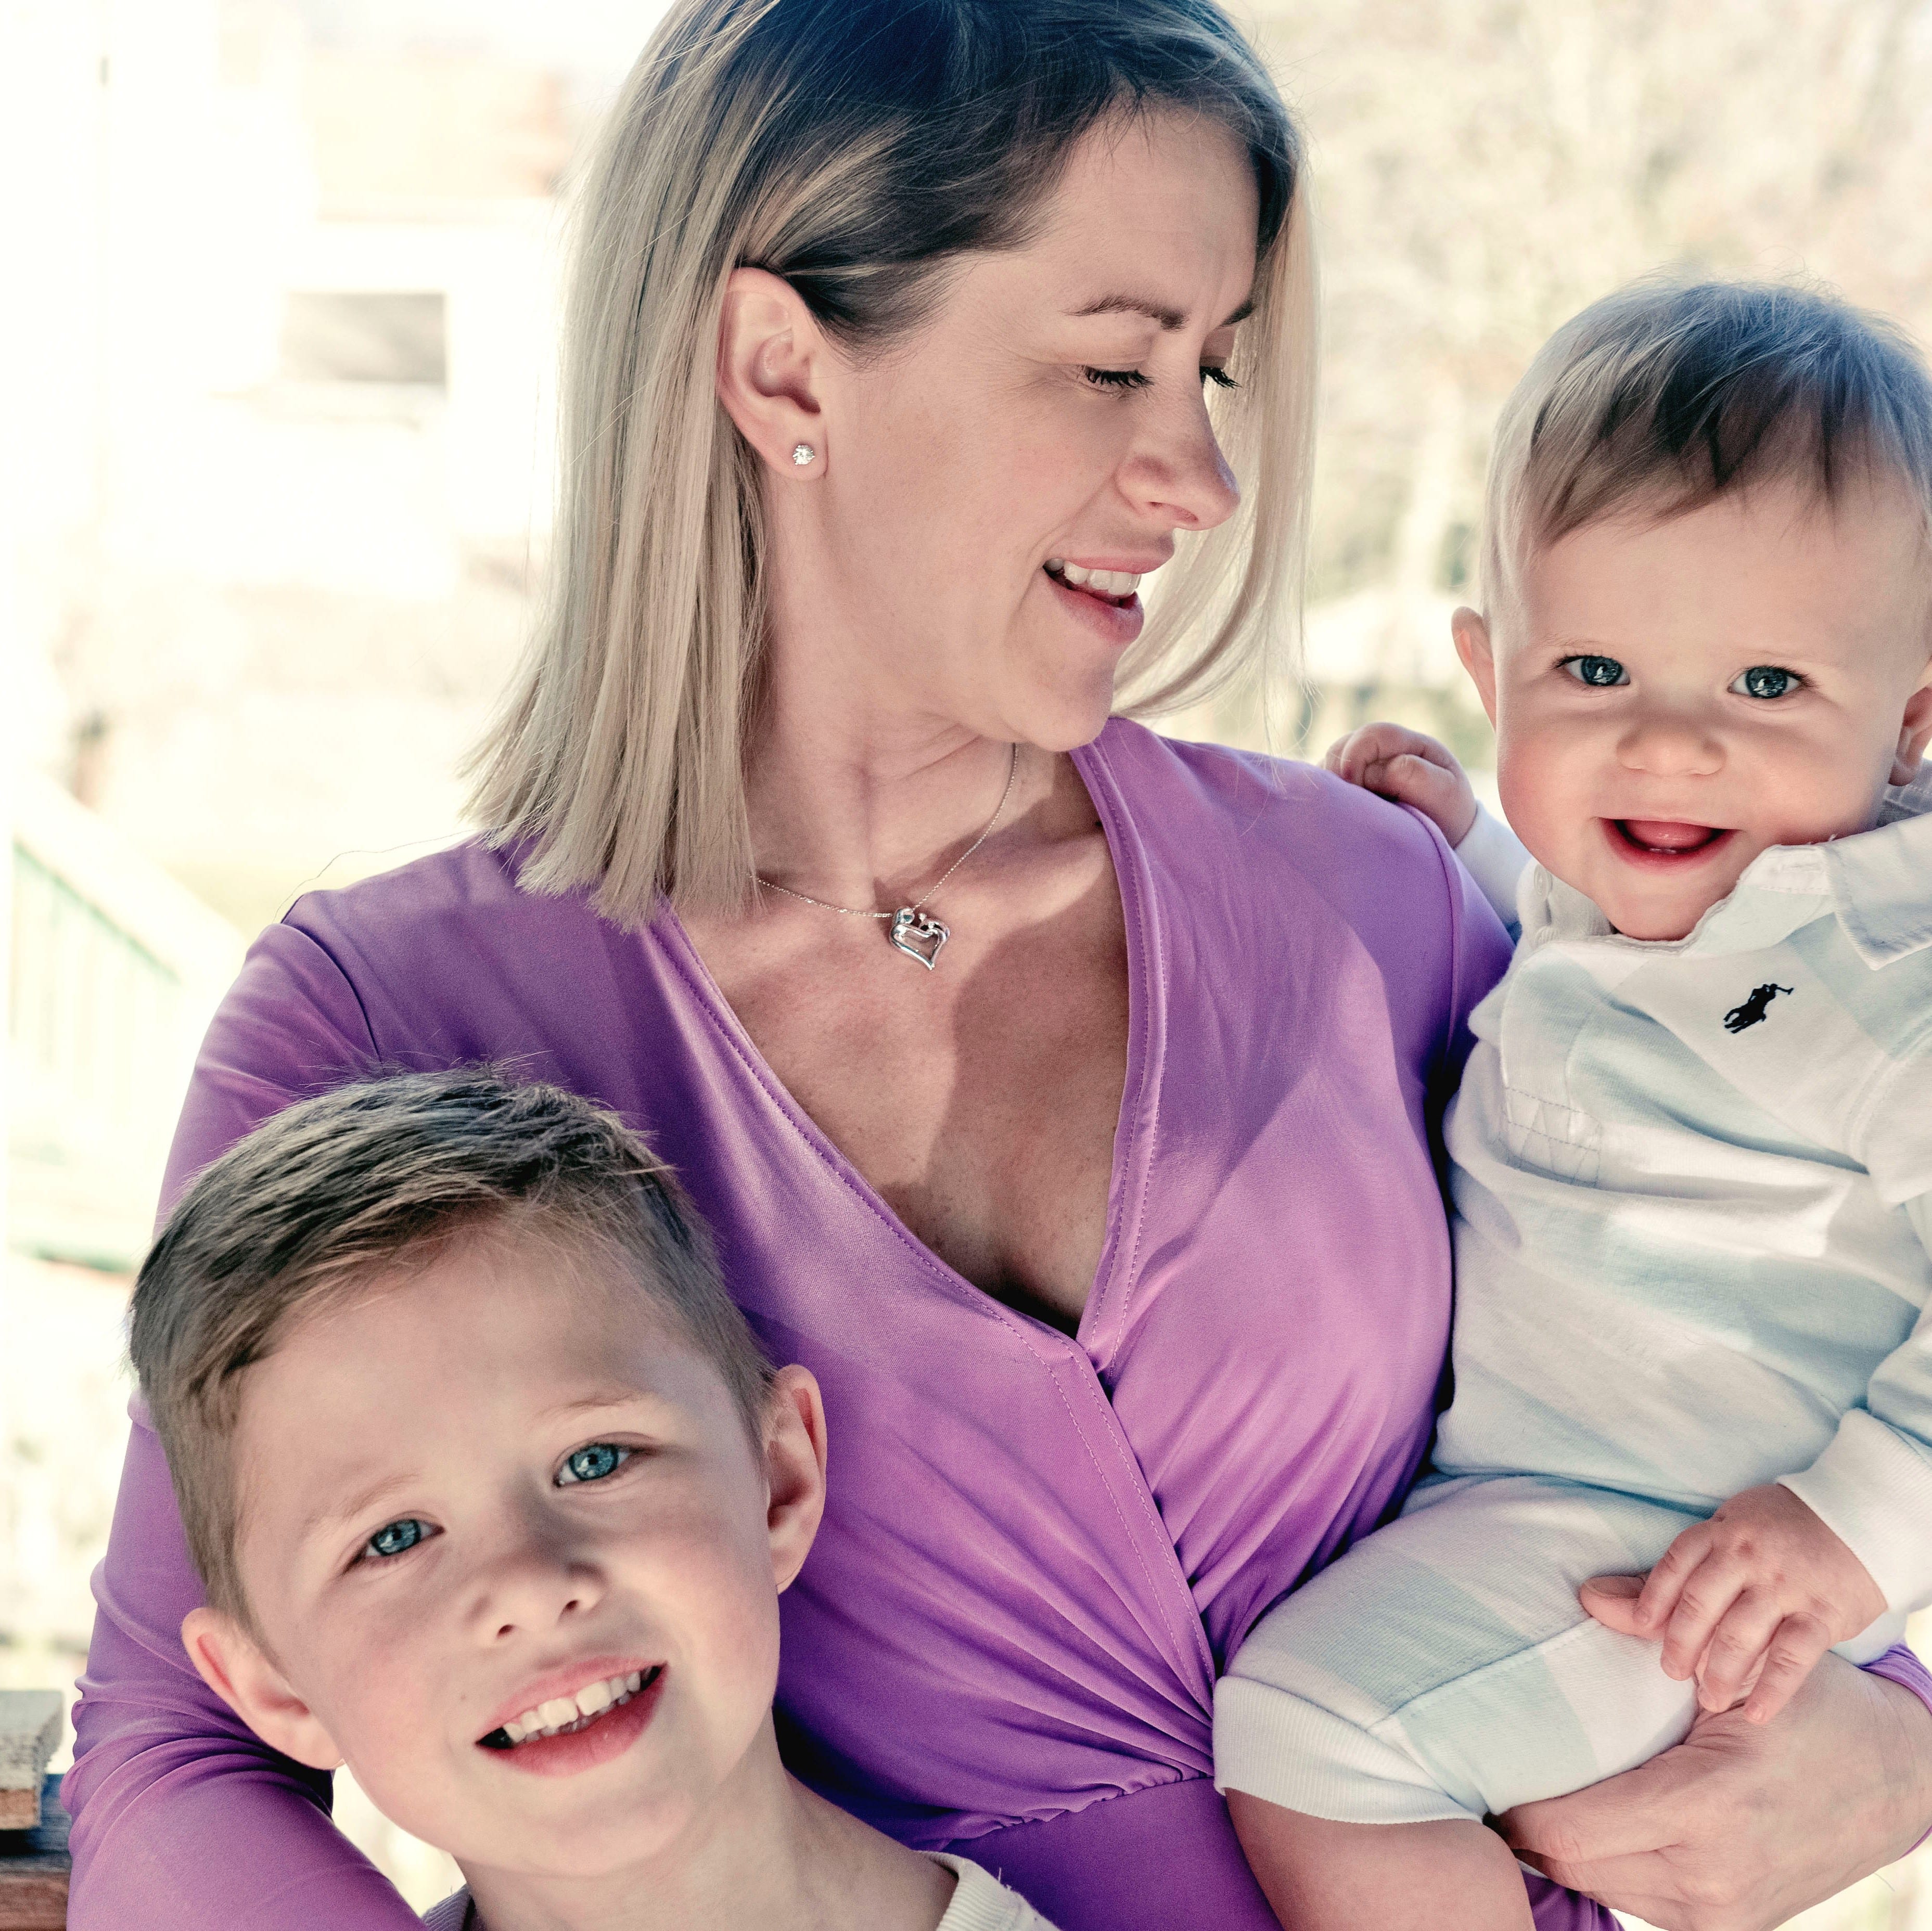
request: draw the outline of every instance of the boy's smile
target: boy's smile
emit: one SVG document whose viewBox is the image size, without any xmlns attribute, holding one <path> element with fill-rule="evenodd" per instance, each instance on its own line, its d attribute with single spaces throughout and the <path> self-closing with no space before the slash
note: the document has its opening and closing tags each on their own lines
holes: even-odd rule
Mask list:
<svg viewBox="0 0 1932 1931">
<path fill-rule="evenodd" d="M 1780 481 L 1665 520 L 1608 520 L 1574 531 L 1527 558 L 1514 599 L 1499 599 L 1493 634 L 1472 611 L 1457 613 L 1456 642 L 1498 730 L 1498 791 L 1511 824 L 1540 863 L 1594 901 L 1620 933 L 1643 940 L 1682 938 L 1766 848 L 1821 841 L 1870 829 L 1886 786 L 1912 776 L 1932 730 L 1932 618 L 1924 520 L 1903 488 L 1860 484 L 1833 509 Z"/>
</svg>

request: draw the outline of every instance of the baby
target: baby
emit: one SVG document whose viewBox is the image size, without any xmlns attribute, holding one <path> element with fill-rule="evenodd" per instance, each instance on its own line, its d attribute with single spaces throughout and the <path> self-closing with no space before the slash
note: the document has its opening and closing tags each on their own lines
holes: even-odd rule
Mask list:
<svg viewBox="0 0 1932 1931">
<path fill-rule="evenodd" d="M 1768 1720 L 1829 1648 L 1869 1660 L 1932 1593 L 1932 379 L 1894 331 L 1822 296 L 1780 287 L 1650 283 L 1586 310 L 1541 351 L 1500 422 L 1488 489 L 1484 614 L 1456 613 L 1455 641 L 1496 728 L 1501 801 L 1536 864 L 1514 892 L 1521 856 L 1441 745 L 1383 724 L 1338 745 L 1330 767 L 1423 810 L 1520 908 L 1522 938 L 1508 975 L 1472 1015 L 1475 1045 L 1447 1125 L 1457 1267 L 1454 1401 L 1441 1419 L 1432 1468 L 1400 1516 L 1273 1610 L 1252 1630 L 1216 1691 L 1216 1766 L 1256 1871 L 1290 1927 L 1526 1927 L 1530 1913 L 1509 1852 L 1484 1818 L 1618 1773 L 1683 1738 L 1698 1706 Z M 1601 1589 L 1578 1603 L 1589 1578 L 1648 1570 L 1635 1603 Z"/>
<path fill-rule="evenodd" d="M 268 1744 L 325 1773 L 345 1762 L 387 1816 L 457 1858 L 468 1886 L 430 1916 L 446 1931 L 646 1931 L 646 1927 L 856 1927 L 877 1931 L 1048 1931 L 1041 1918 L 975 1864 L 910 1852 L 810 1793 L 783 1770 L 772 1729 L 780 1594 L 804 1563 L 824 1505 L 825 1426 L 815 1381 L 802 1366 L 771 1371 L 720 1282 L 708 1244 L 671 1180 L 614 1117 L 563 1092 L 473 1071 L 385 1078 L 300 1103 L 270 1120 L 200 1175 L 147 1258 L 134 1293 L 130 1349 L 164 1443 L 208 1602 L 184 1620 L 182 1640 L 201 1675 Z"/>
</svg>

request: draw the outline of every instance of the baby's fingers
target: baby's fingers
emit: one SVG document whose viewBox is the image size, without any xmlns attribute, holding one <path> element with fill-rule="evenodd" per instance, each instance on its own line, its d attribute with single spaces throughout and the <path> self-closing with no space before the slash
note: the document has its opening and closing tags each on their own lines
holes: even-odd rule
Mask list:
<svg viewBox="0 0 1932 1931">
<path fill-rule="evenodd" d="M 1713 1633 L 1698 1673 L 1700 1703 L 1707 1710 L 1719 1711 L 1731 1709 L 1753 1688 L 1783 1616 L 1775 1595 L 1772 1591 L 1746 1588 L 1738 1596 Z"/>
<path fill-rule="evenodd" d="M 1719 1625 L 1738 1596 L 1743 1580 L 1734 1569 L 1712 1555 L 1702 1552 L 1684 1579 L 1663 1634 L 1662 1666 L 1666 1674 L 1678 1681 L 1694 1676 Z"/>
<path fill-rule="evenodd" d="M 1637 1633 L 1646 1636 L 1660 1636 L 1674 1615 L 1687 1582 L 1708 1552 L 1711 1540 L 1708 1523 L 1699 1523 L 1679 1534 L 1648 1574 L 1634 1606 Z"/>
<path fill-rule="evenodd" d="M 1831 1645 L 1830 1632 L 1815 1618 L 1802 1615 L 1787 1617 L 1778 1627 L 1755 1686 L 1751 1690 L 1743 1713 L 1748 1720 L 1761 1723 L 1778 1714 Z"/>
</svg>

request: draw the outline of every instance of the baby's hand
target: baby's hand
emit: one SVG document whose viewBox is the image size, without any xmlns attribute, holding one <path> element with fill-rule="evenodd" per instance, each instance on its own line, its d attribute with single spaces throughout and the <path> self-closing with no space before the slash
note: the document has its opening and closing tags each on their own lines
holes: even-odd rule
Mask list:
<svg viewBox="0 0 1932 1931">
<path fill-rule="evenodd" d="M 1708 1711 L 1729 1710 L 1746 1693 L 1745 1719 L 1763 1723 L 1784 1707 L 1827 1649 L 1856 1635 L 1886 1611 L 1882 1594 L 1855 1554 L 1804 1502 L 1780 1485 L 1749 1489 L 1721 1505 L 1711 1519 L 1679 1534 L 1634 1598 L 1615 1585 L 1635 1579 L 1607 1578 L 1584 1585 L 1583 1605 L 1597 1620 L 1624 1633 L 1663 1642 L 1662 1667 L 1675 1680 L 1697 1679 L 1699 1702 Z"/>
<path fill-rule="evenodd" d="M 1455 756 L 1433 738 L 1394 724 L 1378 722 L 1361 727 L 1331 745 L 1323 761 L 1326 769 L 1352 783 L 1420 809 L 1438 826 L 1453 847 L 1460 843 L 1474 821 L 1478 806 L 1470 783 Z"/>
</svg>

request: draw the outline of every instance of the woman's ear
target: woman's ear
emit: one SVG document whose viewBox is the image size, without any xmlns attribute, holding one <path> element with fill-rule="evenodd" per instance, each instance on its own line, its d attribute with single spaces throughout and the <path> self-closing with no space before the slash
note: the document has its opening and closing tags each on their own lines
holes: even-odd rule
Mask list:
<svg viewBox="0 0 1932 1931">
<path fill-rule="evenodd" d="M 200 1606 L 185 1616 L 180 1630 L 183 1647 L 205 1682 L 265 1741 L 293 1759 L 319 1770 L 332 1771 L 344 1762 L 343 1755 L 325 1729 L 255 1639 L 230 1616 Z"/>
<path fill-rule="evenodd" d="M 1898 742 L 1888 782 L 1894 785 L 1908 784 L 1917 778 L 1929 742 L 1932 742 L 1932 664 L 1928 664 L 1924 679 L 1907 700 L 1902 719 Z"/>
<path fill-rule="evenodd" d="M 720 326 L 716 385 L 720 400 L 746 441 L 782 475 L 811 481 L 825 473 L 828 460 L 826 430 L 818 388 L 828 345 L 807 304 L 787 281 L 764 270 L 740 267 L 728 279 Z"/>
<path fill-rule="evenodd" d="M 1474 685 L 1492 727 L 1496 720 L 1496 673 L 1492 645 L 1486 621 L 1480 613 L 1467 606 L 1456 608 L 1451 618 L 1452 634 L 1459 656 Z"/>
<path fill-rule="evenodd" d="M 824 1513 L 826 1493 L 826 1439 L 824 1412 L 819 1387 L 810 1370 L 794 1364 L 779 1369 L 773 1378 L 766 1413 L 764 1459 L 768 1495 L 767 1519 L 775 1583 L 781 1592 L 794 1579 L 806 1558 Z"/>
</svg>

